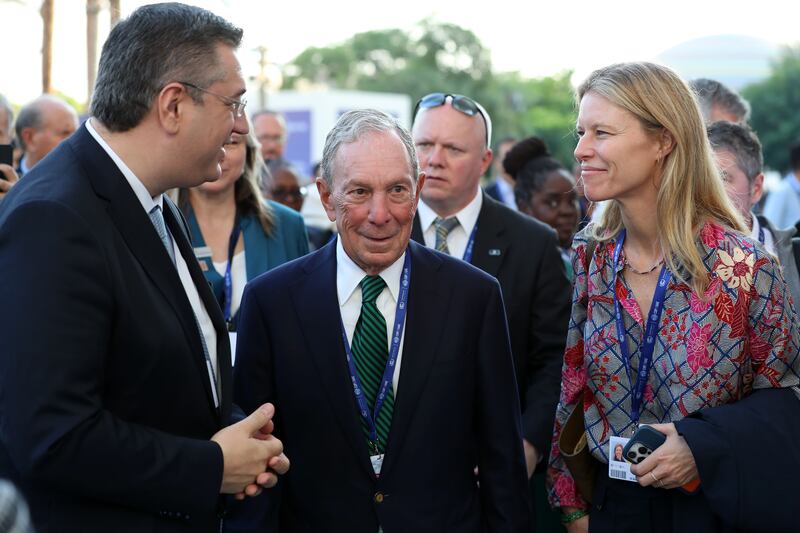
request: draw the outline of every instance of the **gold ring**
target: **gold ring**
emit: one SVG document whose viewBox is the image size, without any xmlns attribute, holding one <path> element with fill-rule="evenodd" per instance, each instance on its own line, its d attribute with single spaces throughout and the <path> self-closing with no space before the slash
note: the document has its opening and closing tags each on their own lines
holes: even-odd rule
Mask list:
<svg viewBox="0 0 800 533">
<path fill-rule="evenodd" d="M 653 479 L 656 483 L 661 483 L 659 479 L 654 475 L 652 471 L 649 474 Z"/>
</svg>

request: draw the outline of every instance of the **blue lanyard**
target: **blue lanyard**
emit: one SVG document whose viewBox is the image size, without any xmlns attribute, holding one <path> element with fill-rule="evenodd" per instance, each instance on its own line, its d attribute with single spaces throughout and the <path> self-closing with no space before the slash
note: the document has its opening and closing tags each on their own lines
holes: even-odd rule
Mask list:
<svg viewBox="0 0 800 533">
<path fill-rule="evenodd" d="M 241 230 L 238 214 L 235 219 L 233 228 L 229 239 L 228 256 L 228 260 L 224 277 L 224 291 L 223 310 L 224 318 L 229 329 L 231 328 L 232 289 L 232 264 L 235 248 L 238 241 Z"/>
<path fill-rule="evenodd" d="M 763 245 L 765 244 L 765 235 L 764 231 L 763 226 L 759 225 L 758 237 L 758 241 Z"/>
<path fill-rule="evenodd" d="M 476 223 L 470 235 L 462 260 L 470 264 L 472 259 L 473 254 L 474 244 L 476 234 L 478 225 Z"/>
<path fill-rule="evenodd" d="M 624 228 L 618 236 L 613 258 L 614 272 L 614 288 L 613 292 L 614 298 L 615 318 L 617 334 L 627 375 L 632 387 L 631 406 L 631 418 L 635 426 L 637 425 L 641 414 L 642 402 L 649 372 L 652 365 L 653 354 L 668 283 L 671 277 L 670 272 L 664 264 L 661 270 L 646 324 L 645 334 L 642 345 L 637 380 L 634 386 L 631 376 L 631 367 L 629 349 L 619 301 L 616 289 L 616 273 L 620 255 L 626 234 Z"/>
<path fill-rule="evenodd" d="M 361 416 L 366 423 L 370 433 L 370 439 L 372 443 L 377 443 L 377 434 L 375 423 L 393 380 L 394 371 L 402 339 L 402 330 L 405 320 L 410 282 L 410 253 L 406 251 L 401 279 L 399 295 L 396 307 L 395 318 L 389 355 L 375 403 L 374 413 L 370 414 L 368 404 L 361 385 L 344 325 L 342 322 L 342 332 L 348 365 L 355 395 Z"/>
</svg>

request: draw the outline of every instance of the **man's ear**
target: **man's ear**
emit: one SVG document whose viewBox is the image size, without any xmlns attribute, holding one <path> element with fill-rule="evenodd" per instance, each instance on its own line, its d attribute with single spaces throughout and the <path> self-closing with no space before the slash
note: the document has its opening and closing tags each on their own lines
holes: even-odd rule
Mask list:
<svg viewBox="0 0 800 533">
<path fill-rule="evenodd" d="M 20 135 L 25 151 L 28 151 L 35 148 L 34 137 L 37 131 L 32 127 L 27 127 L 22 129 Z"/>
<path fill-rule="evenodd" d="M 336 222 L 336 215 L 335 208 L 332 201 L 332 192 L 326 180 L 320 177 L 316 178 L 316 184 L 320 197 L 320 199 L 328 217 L 331 222 Z"/>
<path fill-rule="evenodd" d="M 487 171 L 493 159 L 493 152 L 491 148 L 487 148 L 482 158 L 481 165 L 481 171 L 480 175 L 483 176 Z"/>
<path fill-rule="evenodd" d="M 753 180 L 751 184 L 750 204 L 751 208 L 756 205 L 760 201 L 764 191 L 764 173 L 759 173 Z"/>
<path fill-rule="evenodd" d="M 168 134 L 175 134 L 179 131 L 182 119 L 184 119 L 187 106 L 192 100 L 185 86 L 177 82 L 173 82 L 163 87 L 157 96 L 156 103 L 156 113 L 160 124 Z"/>
</svg>

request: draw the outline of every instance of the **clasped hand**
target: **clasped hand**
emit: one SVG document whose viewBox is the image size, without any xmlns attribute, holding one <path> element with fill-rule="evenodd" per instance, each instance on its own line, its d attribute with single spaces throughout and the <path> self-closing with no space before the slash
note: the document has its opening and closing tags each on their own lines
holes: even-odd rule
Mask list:
<svg viewBox="0 0 800 533">
<path fill-rule="evenodd" d="M 669 489 L 680 487 L 699 477 L 694 457 L 684 438 L 678 434 L 674 424 L 652 424 L 652 428 L 666 435 L 666 441 L 641 463 L 631 466 L 631 472 L 636 476 L 640 485 Z"/>
<path fill-rule="evenodd" d="M 277 476 L 287 473 L 290 465 L 288 458 L 284 455 L 282 442 L 271 434 L 274 428 L 272 420 L 275 410 L 272 404 L 267 403 L 258 408 L 248 417 L 217 432 L 211 439 L 219 445 L 222 450 L 224 463 L 221 493 L 234 494 L 237 499 L 243 499 L 247 496 L 257 496 L 262 489 L 274 486 L 277 482 Z"/>
</svg>

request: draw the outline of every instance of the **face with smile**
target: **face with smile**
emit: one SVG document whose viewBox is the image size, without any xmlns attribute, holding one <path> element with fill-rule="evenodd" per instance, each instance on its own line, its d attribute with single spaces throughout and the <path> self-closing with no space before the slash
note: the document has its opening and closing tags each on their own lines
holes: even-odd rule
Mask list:
<svg viewBox="0 0 800 533">
<path fill-rule="evenodd" d="M 200 186 L 200 190 L 207 193 L 219 193 L 225 191 L 233 191 L 236 181 L 241 178 L 245 168 L 246 154 L 247 149 L 245 136 L 239 133 L 231 133 L 230 142 L 224 144 L 225 155 L 221 163 L 221 172 L 219 180 L 206 182 Z"/>
<path fill-rule="evenodd" d="M 560 245 L 565 248 L 569 246 L 579 221 L 579 215 L 577 193 L 573 183 L 569 177 L 564 175 L 565 171 L 551 171 L 539 190 L 532 193 L 529 205 L 520 205 L 519 209 L 526 214 L 530 215 L 547 224 L 556 230 Z"/>
<path fill-rule="evenodd" d="M 417 150 L 421 172 L 426 176 L 425 186 L 422 190 L 422 200 L 442 217 L 455 214 L 466 206 L 477 194 L 479 181 L 492 161 L 492 151 L 486 147 L 486 127 L 480 115 L 469 116 L 453 109 L 449 101 L 441 106 L 421 110 L 415 119 L 412 134 Z"/>
<path fill-rule="evenodd" d="M 616 199 L 622 202 L 637 198 L 656 198 L 660 177 L 659 163 L 671 150 L 670 138 L 666 132 L 659 134 L 646 131 L 641 121 L 628 111 L 593 92 L 589 92 L 581 99 L 577 124 L 579 140 L 574 153 L 581 166 L 581 177 L 586 198 L 592 201 Z"/>
<path fill-rule="evenodd" d="M 191 105 L 187 112 L 191 121 L 186 125 L 185 150 L 180 156 L 196 169 L 191 174 L 197 182 L 187 186 L 197 185 L 205 181 L 213 181 L 219 179 L 226 154 L 226 146 L 231 145 L 233 133 L 243 136 L 250 130 L 245 116 L 237 117 L 228 100 L 240 101 L 245 91 L 245 83 L 241 73 L 241 68 L 232 48 L 225 45 L 217 45 L 217 68 L 224 72 L 224 77 L 208 86 L 203 88 L 211 92 L 199 92 L 202 103 L 193 102 L 187 95 Z"/>
<path fill-rule="evenodd" d="M 376 275 L 396 261 L 404 252 L 408 244 L 420 189 L 423 185 L 424 175 L 415 183 L 408 154 L 399 136 L 393 132 L 368 132 L 354 142 L 341 145 L 335 159 L 331 186 L 321 177 L 317 181 L 321 199 L 330 221 L 335 221 L 343 248 L 350 258 L 369 275 Z"/>
</svg>

